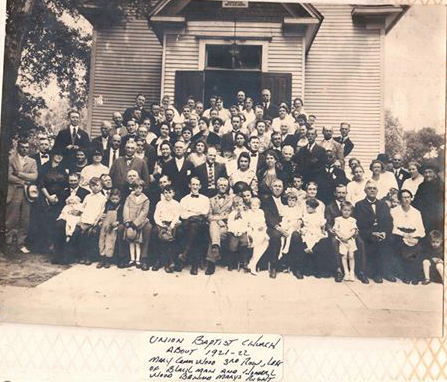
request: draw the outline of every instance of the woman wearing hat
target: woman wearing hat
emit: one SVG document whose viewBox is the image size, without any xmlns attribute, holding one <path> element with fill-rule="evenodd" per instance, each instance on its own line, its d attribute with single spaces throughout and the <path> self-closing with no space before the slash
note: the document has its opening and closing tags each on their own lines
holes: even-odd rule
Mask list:
<svg viewBox="0 0 447 382">
<path fill-rule="evenodd" d="M 41 224 L 39 226 L 41 235 L 38 235 L 41 241 L 40 249 L 45 250 L 54 248 L 54 242 L 55 222 L 63 207 L 63 195 L 64 188 L 68 185 L 65 177 L 66 171 L 62 163 L 63 159 L 62 148 L 54 147 L 51 152 L 51 159 L 42 168 L 38 181 L 40 191 L 39 212 Z"/>
<path fill-rule="evenodd" d="M 81 171 L 81 186 L 85 188 L 89 189 L 89 182 L 94 176 L 99 178 L 104 174 L 109 174 L 109 168 L 103 165 L 102 162 L 103 154 L 101 150 L 95 149 L 92 151 L 91 158 L 92 164 L 85 166 Z"/>
</svg>

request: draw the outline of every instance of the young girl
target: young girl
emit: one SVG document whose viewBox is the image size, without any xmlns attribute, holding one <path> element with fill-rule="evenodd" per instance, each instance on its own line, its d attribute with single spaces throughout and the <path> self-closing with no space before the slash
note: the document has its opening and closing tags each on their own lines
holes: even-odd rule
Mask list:
<svg viewBox="0 0 447 382">
<path fill-rule="evenodd" d="M 134 184 L 133 191 L 125 201 L 123 212 L 123 219 L 126 229 L 125 234 L 125 238 L 129 243 L 130 254 L 131 258 L 129 262 L 129 266 L 136 266 L 137 268 L 141 268 L 141 264 L 140 260 L 141 256 L 142 230 L 148 222 L 148 215 L 150 203 L 146 195 L 143 194 L 143 190 L 145 186 L 145 182 L 139 178 Z"/>
<path fill-rule="evenodd" d="M 302 208 L 298 203 L 298 194 L 291 189 L 287 194 L 287 206 L 285 206 L 281 212 L 282 220 L 280 224 L 281 228 L 289 233 L 288 237 L 281 236 L 281 242 L 282 254 L 285 255 L 289 252 L 292 233 L 298 230 L 301 226 L 302 222 L 301 217 L 303 213 Z"/>
<path fill-rule="evenodd" d="M 105 211 L 105 216 L 102 222 L 99 238 L 99 246 L 100 260 L 97 265 L 97 268 L 110 268 L 110 261 L 114 254 L 118 227 L 123 218 L 123 207 L 121 203 L 121 192 L 117 189 L 112 189 L 110 192 L 109 199 L 106 204 Z"/>
<path fill-rule="evenodd" d="M 326 219 L 320 214 L 316 212 L 319 206 L 319 202 L 315 199 L 307 199 L 305 203 L 306 205 L 306 209 L 302 217 L 303 224 L 301 229 L 302 239 L 305 245 L 306 245 L 305 252 L 309 254 L 313 252 L 314 246 L 322 239 L 327 237 L 327 234 L 324 230 Z"/>
<path fill-rule="evenodd" d="M 81 202 L 80 198 L 74 195 L 66 199 L 66 206 L 62 209 L 61 213 L 57 219 L 58 220 L 63 220 L 66 222 L 65 229 L 66 238 L 66 242 L 69 242 L 79 221 L 80 221 L 83 210 L 83 206 Z"/>
<path fill-rule="evenodd" d="M 248 217 L 244 207 L 243 199 L 238 196 L 234 196 L 233 201 L 232 210 L 229 215 L 228 220 L 229 247 L 230 257 L 228 265 L 228 271 L 235 269 L 237 263 L 242 264 L 242 268 L 247 272 L 251 272 L 247 265 L 248 263 L 248 251 L 247 247 L 248 243 L 247 235 L 248 229 Z M 239 256 L 239 261 L 236 260 Z"/>
<path fill-rule="evenodd" d="M 169 185 L 168 185 L 162 189 L 163 198 L 157 203 L 154 215 L 154 220 L 157 226 L 159 242 L 159 251 L 161 254 L 161 264 L 167 273 L 172 273 L 173 269 L 172 265 L 176 257 L 176 252 L 178 252 L 177 244 L 175 242 L 176 228 L 179 226 L 182 209 L 179 202 L 173 199 L 175 194 L 174 189 Z"/>
<path fill-rule="evenodd" d="M 247 211 L 248 223 L 248 240 L 250 245 L 253 249 L 253 254 L 248 266 L 249 266 L 249 269 L 258 269 L 257 264 L 261 257 L 268 247 L 269 239 L 266 232 L 267 229 L 264 212 L 261 208 L 261 203 L 259 198 L 251 198 L 251 209 Z"/>
<path fill-rule="evenodd" d="M 341 256 L 345 275 L 344 280 L 347 281 L 355 281 L 355 272 L 354 274 L 355 266 L 354 253 L 357 249 L 356 242 L 354 237 L 358 231 L 356 223 L 356 219 L 352 218 L 353 207 L 350 202 L 345 201 L 341 203 L 341 216 L 335 218 L 333 229 L 334 233 L 339 244 L 339 252 Z"/>
<path fill-rule="evenodd" d="M 443 278 L 444 266 L 443 259 L 444 255 L 443 236 L 441 232 L 436 230 L 429 232 L 428 239 L 429 244 L 428 244 L 424 255 L 423 266 L 424 279 L 422 283 L 424 285 L 431 283 L 430 273 L 430 269 L 433 265 L 440 276 L 441 282 Z"/>
</svg>

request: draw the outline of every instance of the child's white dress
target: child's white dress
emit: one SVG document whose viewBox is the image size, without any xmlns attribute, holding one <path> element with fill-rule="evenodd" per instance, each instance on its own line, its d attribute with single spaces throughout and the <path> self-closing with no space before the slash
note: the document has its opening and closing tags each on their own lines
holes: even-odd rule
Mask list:
<svg viewBox="0 0 447 382">
<path fill-rule="evenodd" d="M 286 237 L 281 237 L 281 243 L 282 253 L 286 254 L 289 252 L 292 234 L 300 228 L 300 223 L 301 217 L 303 213 L 302 206 L 299 204 L 293 207 L 285 206 L 284 207 L 281 212 L 282 220 L 280 226 L 283 229 L 288 232 L 289 235 Z"/>
<path fill-rule="evenodd" d="M 255 269 L 256 265 L 268 246 L 269 240 L 268 236 L 266 232 L 267 229 L 264 212 L 261 208 L 256 210 L 247 210 L 248 230 L 248 234 L 251 239 L 251 246 L 253 249 L 253 254 L 248 265 L 251 269 Z"/>
<path fill-rule="evenodd" d="M 356 221 L 353 217 L 345 218 L 341 216 L 335 218 L 334 225 L 333 227 L 334 231 L 342 236 L 348 236 L 352 235 L 352 230 L 357 229 Z M 339 247 L 339 253 L 345 255 L 349 253 L 353 253 L 357 248 L 355 238 L 350 238 L 347 242 L 343 242 L 337 238 L 337 242 L 338 240 L 340 244 Z"/>
<path fill-rule="evenodd" d="M 302 234 L 302 241 L 306 244 L 308 248 L 312 250 L 316 243 L 318 243 L 322 239 L 327 237 L 327 232 L 323 230 L 326 223 L 326 219 L 322 215 L 317 212 L 310 214 L 306 212 L 302 216 L 303 221 Z"/>
<path fill-rule="evenodd" d="M 58 220 L 64 220 L 66 223 L 65 228 L 65 233 L 67 238 L 72 236 L 77 225 L 80 221 L 83 209 L 83 205 L 80 203 L 72 205 L 67 205 L 62 209 L 61 213 L 57 219 Z"/>
</svg>

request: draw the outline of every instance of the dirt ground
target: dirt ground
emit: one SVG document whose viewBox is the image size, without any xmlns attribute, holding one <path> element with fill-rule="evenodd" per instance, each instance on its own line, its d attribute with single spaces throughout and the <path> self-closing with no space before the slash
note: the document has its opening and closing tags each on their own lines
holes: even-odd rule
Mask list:
<svg viewBox="0 0 447 382">
<path fill-rule="evenodd" d="M 19 251 L 12 251 L 10 250 L 5 253 L 4 251 L 0 251 L 0 286 L 34 287 L 48 280 L 65 270 L 69 269 L 71 266 L 61 265 L 55 265 L 51 264 L 50 257 L 49 255 L 41 254 L 23 254 Z"/>
</svg>

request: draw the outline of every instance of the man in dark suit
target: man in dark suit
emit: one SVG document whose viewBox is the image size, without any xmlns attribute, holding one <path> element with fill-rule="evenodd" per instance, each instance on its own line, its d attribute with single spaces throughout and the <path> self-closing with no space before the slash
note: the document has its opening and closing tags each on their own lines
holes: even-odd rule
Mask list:
<svg viewBox="0 0 447 382">
<path fill-rule="evenodd" d="M 55 141 L 54 146 L 57 150 L 62 150 L 66 167 L 70 167 L 74 163 L 74 159 L 76 152 L 79 148 L 86 149 L 90 146 L 90 140 L 88 134 L 80 128 L 79 124 L 80 120 L 80 113 L 76 110 L 71 110 L 68 115 L 70 120 L 70 125 L 66 128 L 60 131 L 56 137 Z"/>
<path fill-rule="evenodd" d="M 325 168 L 324 178 L 322 178 L 318 188 L 318 198 L 322 201 L 327 205 L 334 200 L 336 186 L 340 184 L 347 185 L 349 181 L 348 180 L 345 173 L 342 169 L 335 167 L 335 161 L 336 159 L 333 150 L 326 150 L 327 162 Z"/>
<path fill-rule="evenodd" d="M 237 92 L 235 105 L 237 105 L 239 112 L 242 112 L 245 108 L 245 104 L 246 96 L 244 91 L 240 90 Z"/>
<path fill-rule="evenodd" d="M 38 149 L 40 150 L 35 154 L 31 156 L 30 157 L 36 161 L 39 175 L 40 173 L 43 165 L 49 161 L 50 159 L 49 151 L 50 144 L 48 139 L 45 135 L 39 138 Z"/>
<path fill-rule="evenodd" d="M 302 174 L 304 183 L 307 183 L 314 180 L 320 187 L 320 183 L 323 182 L 326 177 L 325 166 L 327 162 L 326 155 L 326 150 L 315 142 L 317 136 L 317 132 L 315 128 L 309 128 L 306 135 L 308 141 L 308 145 L 300 149 L 297 154 L 295 160 L 297 164 L 298 173 Z"/>
<path fill-rule="evenodd" d="M 135 120 L 131 119 L 126 122 L 126 126 L 127 134 L 121 138 L 120 154 L 124 156 L 126 144 L 130 140 L 134 140 L 134 142 L 137 137 L 137 124 Z"/>
<path fill-rule="evenodd" d="M 167 175 L 171 181 L 173 187 L 175 191 L 175 199 L 180 200 L 189 193 L 189 182 L 194 170 L 194 166 L 191 162 L 186 160 L 185 155 L 185 144 L 181 141 L 177 141 L 174 145 L 174 157 L 163 165 L 162 170 L 162 175 Z"/>
<path fill-rule="evenodd" d="M 388 205 L 384 202 L 376 198 L 378 190 L 377 185 L 374 181 L 369 180 L 365 186 L 366 198 L 356 203 L 354 211 L 354 216 L 357 221 L 357 225 L 359 230 L 359 234 L 365 245 L 365 250 L 372 278 L 377 283 L 383 283 L 383 276 L 390 281 L 395 283 L 394 271 L 395 265 L 392 259 L 392 254 L 390 244 L 390 238 L 393 227 L 393 222 Z"/>
<path fill-rule="evenodd" d="M 405 180 L 411 177 L 408 171 L 402 167 L 402 156 L 399 154 L 395 154 L 392 159 L 393 171 L 396 180 L 398 185 L 399 190 L 401 189 L 403 184 Z"/>
<path fill-rule="evenodd" d="M 55 231 L 54 235 L 55 239 L 54 248 L 54 255 L 51 263 L 61 264 L 65 264 L 71 261 L 69 251 L 70 247 L 66 242 L 65 228 L 66 224 L 65 220 L 57 220 L 55 224 Z M 80 174 L 75 172 L 69 174 L 68 179 L 69 187 L 64 189 L 62 193 L 61 198 L 62 205 L 65 205 L 67 199 L 71 196 L 76 196 L 83 202 L 85 197 L 91 192 L 86 189 L 80 187 Z"/>
<path fill-rule="evenodd" d="M 263 89 L 262 92 L 262 104 L 264 108 L 264 118 L 269 117 L 273 119 L 279 116 L 279 111 L 278 107 L 271 102 L 271 93 L 269 89 Z"/>
<path fill-rule="evenodd" d="M 217 154 L 217 150 L 213 147 L 209 147 L 206 158 L 206 162 L 198 166 L 194 171 L 194 175 L 200 179 L 202 186 L 200 190 L 200 193 L 210 198 L 216 195 L 217 191 L 217 180 L 222 177 L 227 178 L 227 174 L 225 165 L 221 163 L 216 163 Z"/>
<path fill-rule="evenodd" d="M 259 153 L 260 139 L 256 136 L 250 136 L 248 143 L 248 148 L 250 152 L 250 169 L 252 169 L 256 174 L 266 166 L 265 159 L 265 154 L 263 153 Z"/>
<path fill-rule="evenodd" d="M 331 244 L 335 257 L 336 274 L 335 279 L 336 282 L 341 282 L 343 279 L 341 256 L 339 250 L 339 242 L 336 238 L 333 231 L 335 220 L 335 218 L 341 216 L 341 204 L 346 201 L 347 190 L 344 184 L 337 185 L 334 193 L 336 199 L 325 207 L 326 230 L 328 231 Z M 357 249 L 355 260 L 357 271 L 357 276 L 362 283 L 368 284 L 369 282 L 366 276 L 366 261 L 365 250 L 363 241 L 358 234 L 355 238 Z"/>
<path fill-rule="evenodd" d="M 148 116 L 149 116 L 149 112 L 143 108 L 146 100 L 146 97 L 142 94 L 141 93 L 136 96 L 135 101 L 136 99 L 135 106 L 126 109 L 123 114 L 123 121 L 125 126 L 127 122 L 127 121 L 135 117 L 135 110 L 139 110 L 141 114 L 139 118 L 138 123 Z"/>
<path fill-rule="evenodd" d="M 236 133 L 240 132 L 240 129 L 242 124 L 241 119 L 239 115 L 231 116 L 232 131 L 224 134 L 221 138 L 221 145 L 222 151 L 233 151 L 235 146 L 235 137 Z"/>
<path fill-rule="evenodd" d="M 110 147 L 112 142 L 112 138 L 110 134 L 112 127 L 110 122 L 108 121 L 102 121 L 100 131 L 101 131 L 101 135 L 92 139 L 91 143 L 92 151 L 97 150 L 102 152 L 103 154 L 103 162 L 102 162 L 104 165 L 104 155 Z"/>
<path fill-rule="evenodd" d="M 119 134 L 114 134 L 111 139 L 111 143 L 109 147 L 104 153 L 102 161 L 102 164 L 106 166 L 110 169 L 113 165 L 114 161 L 120 157 L 121 137 Z"/>
<path fill-rule="evenodd" d="M 343 122 L 340 125 L 340 137 L 338 137 L 334 138 L 334 140 L 342 145 L 344 158 L 345 157 L 350 154 L 354 147 L 354 145 L 350 139 L 349 137 L 350 125 L 349 123 Z"/>
</svg>

